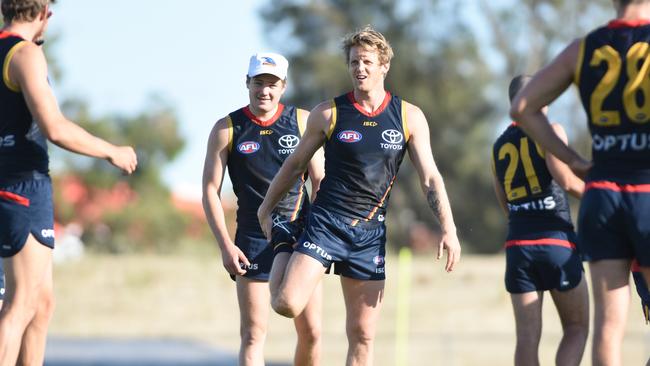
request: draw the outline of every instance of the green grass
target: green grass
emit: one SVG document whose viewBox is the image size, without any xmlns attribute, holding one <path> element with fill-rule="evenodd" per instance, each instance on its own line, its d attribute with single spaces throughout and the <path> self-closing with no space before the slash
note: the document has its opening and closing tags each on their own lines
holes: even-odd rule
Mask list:
<svg viewBox="0 0 650 366">
<path fill-rule="evenodd" d="M 177 255 L 128 255 L 116 256 L 92 254 L 79 261 L 55 265 L 55 289 L 57 297 L 57 308 L 49 334 L 82 337 L 165 337 L 194 339 L 237 352 L 239 340 L 239 320 L 234 283 L 228 278 L 215 249 L 193 249 Z M 511 365 L 514 346 L 514 324 L 509 298 L 503 287 L 503 272 L 504 260 L 502 256 L 465 256 L 454 274 L 444 273 L 442 264 L 429 255 L 413 257 L 408 352 L 411 365 Z M 344 307 L 337 276 L 327 276 L 324 281 L 324 365 L 342 365 L 348 345 L 344 335 Z M 389 256 L 388 260 L 386 293 L 376 341 L 375 366 L 395 365 L 395 324 L 397 284 L 397 257 Z M 650 355 L 650 327 L 644 324 L 637 298 L 634 293 L 624 347 L 624 365 L 641 365 Z M 292 322 L 272 313 L 266 347 L 267 360 L 288 361 L 292 359 L 295 337 Z M 555 350 L 561 334 L 561 328 L 551 301 L 547 295 L 544 310 L 544 332 L 540 348 L 541 365 L 553 364 Z M 588 349 L 582 364 L 591 364 Z"/>
</svg>

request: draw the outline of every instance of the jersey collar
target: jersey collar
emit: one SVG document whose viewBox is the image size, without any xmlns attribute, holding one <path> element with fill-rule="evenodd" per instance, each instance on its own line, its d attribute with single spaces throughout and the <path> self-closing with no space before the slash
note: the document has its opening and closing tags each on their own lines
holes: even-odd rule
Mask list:
<svg viewBox="0 0 650 366">
<path fill-rule="evenodd" d="M 347 95 L 348 98 L 353 105 L 359 112 L 368 117 L 374 117 L 382 113 L 386 108 L 389 102 L 390 102 L 391 96 L 390 92 L 386 91 L 384 99 L 382 103 L 378 109 L 372 112 L 366 111 L 356 100 L 353 92 L 349 92 Z"/>
<path fill-rule="evenodd" d="M 612 29 L 639 27 L 647 25 L 650 25 L 650 19 L 640 19 L 630 20 L 614 19 L 608 23 L 607 28 Z"/>
<path fill-rule="evenodd" d="M 261 120 L 250 111 L 250 106 L 246 106 L 243 111 L 246 116 L 253 122 L 258 125 L 262 127 L 267 127 L 272 125 L 278 120 L 282 113 L 284 109 L 284 105 L 281 103 L 279 103 L 276 113 L 268 120 Z"/>
</svg>

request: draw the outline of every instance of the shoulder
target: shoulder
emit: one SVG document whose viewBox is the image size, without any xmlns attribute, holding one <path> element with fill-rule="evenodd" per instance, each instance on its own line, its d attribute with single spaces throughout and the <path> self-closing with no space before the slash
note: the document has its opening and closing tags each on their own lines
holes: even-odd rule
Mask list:
<svg viewBox="0 0 650 366">
<path fill-rule="evenodd" d="M 420 107 L 417 106 L 403 99 L 401 99 L 402 103 L 402 107 L 407 117 L 424 117 L 424 114 Z"/>
<path fill-rule="evenodd" d="M 46 59 L 41 47 L 37 46 L 32 42 L 22 40 L 14 46 L 16 51 L 13 55 L 12 59 L 12 63 L 17 64 L 23 65 L 28 64 L 45 64 Z"/>
</svg>

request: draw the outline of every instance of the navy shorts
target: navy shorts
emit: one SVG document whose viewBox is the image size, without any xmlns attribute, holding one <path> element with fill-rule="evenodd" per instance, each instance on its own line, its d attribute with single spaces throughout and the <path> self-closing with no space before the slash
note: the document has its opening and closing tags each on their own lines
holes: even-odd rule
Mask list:
<svg viewBox="0 0 650 366">
<path fill-rule="evenodd" d="M 0 257 L 4 258 L 13 256 L 23 248 L 30 233 L 40 243 L 50 248 L 54 248 L 54 227 L 52 193 L 51 181 L 48 176 L 41 179 L 34 179 L 0 187 L 0 234 Z"/>
<path fill-rule="evenodd" d="M 586 261 L 596 261 L 606 259 L 631 259 L 636 257 L 640 264 L 644 266 L 650 266 L 650 185 L 628 185 L 602 181 L 588 182 L 581 203 L 578 224 L 578 237 Z"/>
<path fill-rule="evenodd" d="M 505 283 L 508 293 L 521 293 L 551 290 L 567 291 L 577 286 L 581 281 L 583 274 L 583 268 L 580 256 L 575 244 L 575 236 L 574 232 L 558 231 L 548 231 L 508 240 L 505 245 L 506 257 L 506 264 Z"/>
<path fill-rule="evenodd" d="M 334 272 L 345 277 L 361 280 L 385 280 L 385 254 L 386 232 L 384 224 L 375 222 L 360 222 L 356 226 L 352 226 L 352 220 L 329 212 L 321 207 L 312 207 L 304 233 L 299 240 L 295 251 L 305 254 L 317 260 L 327 269 L 334 263 Z"/>
<path fill-rule="evenodd" d="M 275 254 L 282 252 L 292 253 L 294 251 L 294 247 L 304 230 L 304 220 L 299 219 L 292 221 L 281 217 L 275 216 L 273 218 L 271 246 Z"/>
</svg>

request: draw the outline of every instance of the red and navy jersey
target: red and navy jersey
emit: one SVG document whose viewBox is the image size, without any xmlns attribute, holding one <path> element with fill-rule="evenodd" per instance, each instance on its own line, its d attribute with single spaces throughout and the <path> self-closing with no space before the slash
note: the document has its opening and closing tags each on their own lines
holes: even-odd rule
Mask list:
<svg viewBox="0 0 650 366">
<path fill-rule="evenodd" d="M 606 180 L 621 183 L 650 183 L 650 21 L 630 22 L 616 20 L 589 33 L 581 42 L 575 78 L 583 105 L 588 117 L 589 128 L 592 136 L 592 153 L 594 165 L 587 180 Z"/>
<path fill-rule="evenodd" d="M 279 104 L 277 112 L 269 121 L 261 121 L 252 114 L 247 106 L 231 113 L 226 117 L 230 133 L 229 143 L 228 170 L 234 192 L 238 199 L 237 222 L 239 227 L 256 229 L 260 228 L 257 216 L 257 210 L 262 202 L 272 180 L 287 157 L 294 151 L 300 140 L 302 129 L 299 125 L 297 113 L 301 113 L 297 108 Z M 304 186 L 306 174 L 295 182 L 288 193 L 277 206 L 274 213 L 289 221 L 293 221 L 301 216 L 302 210 L 308 207 L 309 203 L 308 196 Z"/>
<path fill-rule="evenodd" d="M 37 174 L 47 175 L 49 161 L 47 149 L 47 143 L 38 126 L 31 114 L 19 86 L 12 83 L 8 76 L 8 65 L 15 52 L 28 42 L 16 34 L 0 31 L 0 59 L 3 65 L 2 82 L 0 86 L 0 180 L 13 180 Z"/>
<path fill-rule="evenodd" d="M 509 212 L 509 239 L 536 232 L 560 230 L 573 230 L 567 196 L 563 190 L 553 179 L 546 164 L 544 151 L 518 127 L 516 123 L 512 123 L 495 142 L 492 149 L 493 169 L 497 178 L 504 188 Z"/>
<path fill-rule="evenodd" d="M 355 101 L 353 92 L 335 98 L 332 102 L 332 120 L 324 148 L 325 156 L 325 175 L 314 204 L 347 218 L 355 225 L 360 221 L 368 221 L 380 222 L 384 220 L 390 192 L 405 152 L 409 136 L 403 116 L 403 101 L 387 92 L 382 105 L 374 113 L 368 113 Z"/>
</svg>

